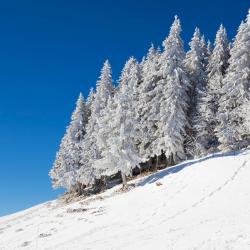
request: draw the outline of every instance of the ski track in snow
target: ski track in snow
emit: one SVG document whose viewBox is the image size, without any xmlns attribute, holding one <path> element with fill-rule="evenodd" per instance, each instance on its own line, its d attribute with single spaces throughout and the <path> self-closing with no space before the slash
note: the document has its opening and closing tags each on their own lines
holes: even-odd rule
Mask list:
<svg viewBox="0 0 250 250">
<path fill-rule="evenodd" d="M 42 249 L 79 250 L 95 249 L 112 250 L 124 249 L 163 250 L 246 250 L 250 250 L 250 151 L 245 150 L 236 154 L 217 154 L 200 159 L 186 162 L 168 169 L 162 170 L 149 176 L 140 178 L 133 181 L 137 186 L 125 194 L 117 192 L 121 186 L 117 186 L 102 194 L 77 202 L 65 205 L 58 201 L 51 201 L 18 213 L 0 218 L 0 250 L 13 250 L 17 249 L 30 250 Z M 163 184 L 158 186 L 157 182 Z"/>
</svg>

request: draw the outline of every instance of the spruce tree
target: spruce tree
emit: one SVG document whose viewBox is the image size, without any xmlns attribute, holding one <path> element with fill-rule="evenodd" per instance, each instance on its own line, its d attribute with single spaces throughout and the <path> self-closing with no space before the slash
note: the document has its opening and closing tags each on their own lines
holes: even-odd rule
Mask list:
<svg viewBox="0 0 250 250">
<path fill-rule="evenodd" d="M 211 42 L 209 39 L 207 42 L 207 46 L 208 60 L 209 62 L 209 59 L 213 51 L 213 47 Z"/>
<path fill-rule="evenodd" d="M 205 108 L 206 104 L 206 82 L 207 78 L 206 73 L 206 52 L 204 48 L 204 42 L 202 42 L 199 29 L 196 28 L 192 39 L 189 44 L 191 49 L 187 52 L 185 62 L 186 71 L 188 72 L 188 75 L 191 82 L 191 86 L 189 94 L 191 99 L 190 106 L 189 114 L 190 128 L 188 135 L 187 142 L 187 150 L 189 155 L 194 156 L 198 156 L 204 154 L 206 151 L 207 138 L 206 137 L 207 133 L 204 129 L 206 122 L 206 114 L 203 112 L 206 112 Z"/>
<path fill-rule="evenodd" d="M 108 60 L 106 60 L 103 66 L 99 80 L 97 82 L 96 92 L 92 103 L 90 111 L 91 115 L 90 115 L 88 123 L 86 127 L 86 134 L 85 138 L 82 143 L 82 166 L 78 173 L 78 177 L 79 181 L 85 185 L 88 185 L 93 183 L 96 175 L 99 175 L 93 170 L 93 165 L 95 161 L 101 158 L 101 151 L 98 146 L 97 140 L 100 136 L 100 132 L 98 124 L 99 119 L 101 119 L 103 115 L 103 111 L 107 104 L 109 98 L 113 93 L 113 84 L 112 73 L 110 64 Z"/>
<path fill-rule="evenodd" d="M 156 138 L 156 134 L 157 112 L 156 112 L 159 102 L 157 99 L 157 94 L 155 90 L 157 82 L 159 81 L 158 70 L 159 72 L 159 65 L 160 53 L 159 49 L 155 49 L 152 44 L 148 51 L 147 55 L 144 59 L 142 63 L 142 82 L 139 88 L 139 97 L 138 110 L 140 118 L 140 128 L 142 141 L 141 139 L 139 146 L 139 151 L 142 158 L 146 161 L 150 160 L 156 153 L 153 146 L 153 142 Z"/>
<path fill-rule="evenodd" d="M 157 94 L 157 98 L 155 99 L 158 104 L 155 109 L 156 114 L 158 115 L 157 120 L 158 120 L 156 134 L 157 139 L 152 143 L 155 148 L 156 155 L 159 156 L 164 153 L 166 157 L 171 163 L 175 163 L 185 158 L 185 154 L 184 143 L 186 135 L 186 128 L 188 125 L 187 112 L 189 99 L 187 93 L 189 86 L 189 80 L 185 72 L 184 63 L 185 54 L 183 46 L 183 42 L 180 36 L 181 30 L 181 26 L 179 18 L 175 15 L 175 19 L 171 27 L 169 35 L 163 42 L 164 50 L 160 58 L 160 65 L 159 74 L 162 78 L 157 82 L 157 86 L 155 90 Z"/>
<path fill-rule="evenodd" d="M 214 44 L 214 48 L 209 60 L 209 63 L 207 68 L 208 78 L 207 91 L 207 95 L 206 102 L 207 100 L 206 110 L 205 115 L 206 113 L 206 125 L 205 129 L 207 132 L 208 142 L 208 146 L 210 149 L 210 151 L 214 151 L 218 143 L 217 138 L 215 134 L 215 129 L 218 124 L 217 113 L 219 105 L 219 101 L 223 84 L 223 80 L 226 70 L 228 66 L 229 52 L 229 44 L 227 36 L 226 29 L 221 24 L 217 32 Z"/>
<path fill-rule="evenodd" d="M 95 92 L 92 86 L 89 93 L 89 94 L 87 98 L 86 105 L 88 115 L 88 119 L 91 115 L 91 107 L 95 97 Z"/>
<path fill-rule="evenodd" d="M 250 141 L 250 136 L 249 132 L 245 131 L 245 122 L 246 120 L 244 108 L 249 99 L 250 77 L 250 10 L 245 22 L 242 22 L 239 28 L 230 53 L 229 65 L 224 80 L 223 79 L 222 95 L 220 99 L 218 112 L 219 124 L 217 128 L 217 134 L 220 144 L 219 148 L 222 150 L 236 150 L 248 145 Z"/>
<path fill-rule="evenodd" d="M 118 87 L 124 84 L 128 84 L 127 83 L 131 77 L 131 71 L 132 71 L 135 64 L 138 64 L 137 60 L 133 57 L 130 57 L 126 62 L 122 70 L 121 74 L 119 78 L 119 85 Z"/>
<path fill-rule="evenodd" d="M 132 174 L 132 171 L 141 161 L 137 151 L 136 145 L 138 136 L 136 108 L 135 110 L 134 100 L 135 86 L 138 81 L 138 68 L 136 63 L 131 65 L 129 78 L 121 84 L 119 90 L 114 97 L 110 98 L 109 99 L 105 113 L 99 124 L 102 135 L 99 142 L 102 148 L 102 157 L 95 162 L 95 169 L 101 169 L 102 175 L 111 175 L 120 172 L 122 176 L 123 186 L 127 189 L 127 184 L 126 177 Z"/>
<path fill-rule="evenodd" d="M 115 109 L 113 106 L 114 102 L 114 99 L 113 94 L 111 97 L 110 95 L 106 106 L 102 111 L 102 114 L 97 121 L 98 122 L 99 134 L 98 132 L 97 143 L 98 147 L 102 153 L 102 156 L 104 151 L 109 149 L 108 148 L 107 141 L 109 136 L 112 132 L 110 129 L 109 124 L 108 126 L 110 119 L 112 123 L 113 117 L 111 120 L 112 113 L 115 112 Z M 116 89 L 116 94 L 120 92 L 121 88 L 124 84 L 128 84 L 131 83 L 132 72 L 134 67 L 138 70 L 139 69 L 138 64 L 138 63 L 134 57 L 130 57 L 126 62 L 122 70 L 121 75 L 119 78 L 119 84 Z M 137 101 L 137 85 L 139 81 L 139 77 L 138 72 L 137 73 L 134 86 L 132 86 L 134 90 L 133 96 L 131 97 L 133 108 L 135 108 Z"/>
<path fill-rule="evenodd" d="M 250 134 L 250 100 L 247 101 L 243 104 L 241 109 L 243 116 L 243 121 L 242 119 L 243 126 L 243 130 L 244 132 L 242 133 L 246 134 Z"/>
<path fill-rule="evenodd" d="M 208 64 L 209 59 L 209 55 L 210 51 L 208 51 L 212 48 L 209 48 L 204 35 L 203 34 L 200 41 L 201 45 L 200 44 L 202 52 L 203 66 L 205 70 Z"/>
<path fill-rule="evenodd" d="M 50 172 L 50 177 L 51 175 L 53 185 L 55 188 L 62 187 L 66 188 L 68 190 L 76 190 L 80 191 L 81 183 L 78 183 L 77 178 L 77 172 L 82 166 L 81 162 L 82 152 L 82 142 L 86 134 L 87 114 L 86 106 L 81 92 L 76 104 L 76 108 L 72 115 L 70 124 L 67 128 L 66 133 L 63 138 L 61 143 L 60 148 L 57 154 L 55 162 Z"/>
</svg>

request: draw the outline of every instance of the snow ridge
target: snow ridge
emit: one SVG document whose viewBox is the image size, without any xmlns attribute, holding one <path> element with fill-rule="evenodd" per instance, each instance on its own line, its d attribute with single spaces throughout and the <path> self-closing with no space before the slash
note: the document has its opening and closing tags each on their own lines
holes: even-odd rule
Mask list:
<svg viewBox="0 0 250 250">
<path fill-rule="evenodd" d="M 250 149 L 228 154 L 217 153 L 200 159 L 185 162 L 170 168 L 159 171 L 149 176 L 140 178 L 131 182 L 136 186 L 128 192 L 123 193 L 118 190 L 122 187 L 117 186 L 101 194 L 70 204 L 64 204 L 59 200 L 51 201 L 18 213 L 0 218 L 0 250 L 23 249 L 27 250 L 40 249 L 80 249 L 102 249 L 106 250 L 115 249 L 144 249 L 148 250 L 155 249 L 191 250 L 216 249 L 221 250 L 228 249 L 249 250 L 250 242 L 250 184 L 249 180 L 250 172 Z"/>
</svg>

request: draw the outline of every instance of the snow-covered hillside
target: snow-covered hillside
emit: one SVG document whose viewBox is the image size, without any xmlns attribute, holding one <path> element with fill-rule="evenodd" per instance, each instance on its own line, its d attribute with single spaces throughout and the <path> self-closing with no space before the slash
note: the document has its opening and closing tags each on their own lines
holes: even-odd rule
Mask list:
<svg viewBox="0 0 250 250">
<path fill-rule="evenodd" d="M 136 187 L 126 193 L 119 192 L 120 185 L 102 194 L 77 202 L 68 205 L 64 205 L 58 201 L 51 201 L 12 215 L 0 218 L 0 250 L 29 249 L 65 249 L 69 250 L 80 249 L 116 250 L 125 249 L 151 249 L 163 250 L 216 249 L 221 250 L 225 249 L 244 250 L 250 249 L 250 151 L 243 151 L 235 155 L 230 154 L 226 155 L 219 154 L 201 159 L 187 162 L 134 181 Z"/>
</svg>

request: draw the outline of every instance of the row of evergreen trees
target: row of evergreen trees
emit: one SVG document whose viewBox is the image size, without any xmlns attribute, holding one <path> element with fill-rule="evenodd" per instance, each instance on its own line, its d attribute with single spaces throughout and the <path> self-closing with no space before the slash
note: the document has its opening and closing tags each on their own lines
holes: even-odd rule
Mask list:
<svg viewBox="0 0 250 250">
<path fill-rule="evenodd" d="M 86 186 L 92 186 L 103 177 L 121 173 L 123 183 L 126 187 L 126 177 L 130 175 L 134 168 L 141 166 L 143 162 L 159 165 L 159 161 L 165 159 L 164 164 L 168 165 L 177 163 L 185 159 L 200 156 L 218 150 L 236 150 L 248 145 L 250 141 L 250 107 L 249 103 L 250 85 L 250 11 L 245 22 L 242 22 L 231 46 L 229 42 L 225 28 L 221 25 L 216 35 L 214 46 L 206 42 L 197 27 L 190 43 L 190 50 L 186 53 L 180 36 L 181 30 L 180 20 L 176 17 L 171 27 L 169 35 L 163 42 L 163 50 L 151 46 L 146 56 L 140 63 L 133 57 L 126 62 L 118 82 L 118 86 L 114 87 L 112 76 L 111 67 L 107 60 L 104 64 L 95 90 L 91 90 L 86 103 L 81 93 L 78 99 L 76 108 L 72 116 L 71 121 L 63 138 L 52 169 L 50 173 L 54 188 L 63 187 L 69 190 L 81 192 Z"/>
</svg>

